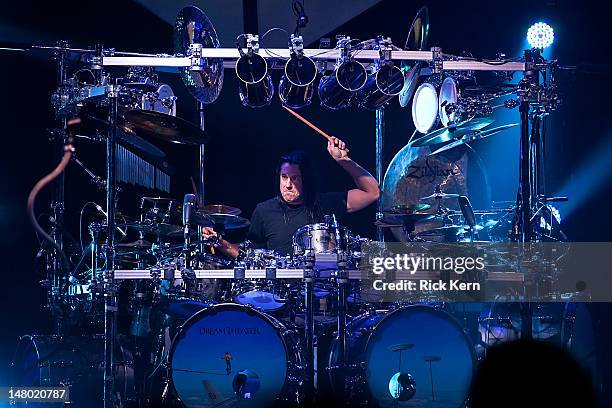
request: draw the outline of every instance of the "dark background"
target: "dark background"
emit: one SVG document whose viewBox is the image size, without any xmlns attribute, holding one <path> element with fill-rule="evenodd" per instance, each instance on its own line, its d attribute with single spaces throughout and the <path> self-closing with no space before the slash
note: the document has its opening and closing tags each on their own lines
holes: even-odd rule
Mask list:
<svg viewBox="0 0 612 408">
<path fill-rule="evenodd" d="M 429 3 L 430 23 L 429 45 L 441 46 L 448 53 L 467 51 L 478 57 L 494 57 L 498 51 L 516 57 L 525 47 L 526 28 L 541 18 L 554 26 L 556 38 L 551 54 L 563 64 L 580 66 L 579 73 L 561 76 L 564 104 L 550 116 L 547 140 L 547 185 L 549 194 L 569 194 L 571 202 L 561 209 L 564 231 L 574 241 L 610 241 L 612 221 L 608 213 L 612 189 L 608 178 L 612 171 L 612 141 L 608 94 L 611 32 L 608 13 L 597 2 L 557 1 L 531 1 L 495 2 L 483 0 L 466 2 L 435 1 Z M 26 217 L 25 202 L 32 185 L 55 165 L 53 147 L 45 130 L 54 126 L 49 98 L 56 85 L 54 61 L 45 53 L 28 54 L 0 51 L 2 142 L 0 166 L 0 239 L 2 274 L 0 309 L 3 317 L 0 332 L 0 384 L 5 382 L 8 365 L 17 335 L 49 332 L 49 320 L 43 309 L 44 295 L 32 264 L 39 245 Z M 316 161 L 324 191 L 350 188 L 350 180 L 328 156 L 323 139 L 282 111 L 277 95 L 270 107 L 255 110 L 242 106 L 238 98 L 236 78 L 232 70 L 226 70 L 224 87 L 219 100 L 206 108 L 206 129 L 212 138 L 206 149 L 206 202 L 238 206 L 248 218 L 256 204 L 276 193 L 274 165 L 279 154 L 297 148 L 309 151 Z M 61 38 L 78 48 L 101 43 L 121 50 L 172 53 L 172 28 L 141 6 L 129 1 L 108 0 L 96 12 L 92 2 L 22 0 L 2 10 L 0 24 L 4 32 L 23 33 L 24 42 L 52 45 Z M 327 131 L 343 139 L 350 146 L 352 158 L 374 173 L 374 113 L 355 110 L 331 111 L 320 108 L 316 96 L 313 105 L 299 112 Z M 362 40 L 385 33 L 402 46 L 419 2 L 385 0 L 328 35 L 343 33 Z M 482 142 L 475 147 L 485 163 L 494 200 L 513 200 L 516 194 L 518 161 L 518 131 L 509 131 Z M 78 240 L 78 214 L 83 203 L 92 200 L 104 205 L 104 196 L 93 187 L 80 169 L 71 163 L 66 172 L 66 228 Z M 413 130 L 410 109 L 401 109 L 394 99 L 386 111 L 384 170 L 397 151 L 404 146 Z M 158 144 L 168 153 L 170 162 L 179 168 L 169 196 L 179 199 L 192 189 L 188 178 L 196 175 L 197 151 L 191 147 Z M 195 103 L 175 74 L 160 73 L 161 81 L 170 84 L 178 98 L 178 116 L 196 122 Z M 98 174 L 104 175 L 104 145 L 81 141 L 76 144 L 81 159 Z M 344 223 L 354 231 L 373 238 L 373 207 L 347 218 Z M 120 210 L 134 216 L 139 195 L 159 195 L 139 188 L 126 188 L 119 201 Z M 49 213 L 49 187 L 38 198 L 37 214 Z M 498 124 L 518 121 L 518 111 L 500 113 Z M 278 84 L 279 72 L 273 72 L 274 83 Z M 282 41 L 273 34 L 268 42 Z M 609 270 L 609 265 L 602 265 L 602 273 Z M 259 27 L 260 34 L 270 27 Z M 86 222 L 93 214 L 85 213 Z M 486 202 L 476 207 L 486 208 Z"/>
</svg>

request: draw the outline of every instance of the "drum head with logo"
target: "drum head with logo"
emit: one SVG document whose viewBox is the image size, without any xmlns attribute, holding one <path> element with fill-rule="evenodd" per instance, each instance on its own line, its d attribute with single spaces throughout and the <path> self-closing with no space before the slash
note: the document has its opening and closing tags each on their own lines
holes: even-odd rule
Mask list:
<svg viewBox="0 0 612 408">
<path fill-rule="evenodd" d="M 266 407 L 271 405 L 281 394 L 285 386 L 289 361 L 286 343 L 280 332 L 281 325 L 273 319 L 249 307 L 229 304 L 222 304 L 213 306 L 196 314 L 189 319 L 174 339 L 170 357 L 172 382 L 177 395 L 186 407 L 214 407 L 223 406 Z"/>
</svg>

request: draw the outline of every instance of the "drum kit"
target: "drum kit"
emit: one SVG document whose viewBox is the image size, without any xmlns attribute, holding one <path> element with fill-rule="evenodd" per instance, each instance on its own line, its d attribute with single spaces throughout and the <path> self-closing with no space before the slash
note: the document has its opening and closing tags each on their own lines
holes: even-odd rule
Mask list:
<svg viewBox="0 0 612 408">
<path fill-rule="evenodd" d="M 73 50 L 63 44 L 52 48 L 63 79 L 51 101 L 59 118 L 76 117 L 79 123 L 66 127 L 67 135 L 107 143 L 107 179 L 97 177 L 76 159 L 97 185 L 108 193 L 105 221 L 89 224 L 91 243 L 72 272 L 66 274 L 53 252 L 47 269 L 50 308 L 59 327 L 55 335 L 21 337 L 13 366 L 15 385 L 68 385 L 73 404 L 84 407 L 103 400 L 106 406 L 180 406 L 191 407 L 297 405 L 330 398 L 357 405 L 386 406 L 464 407 L 481 345 L 487 346 L 521 332 L 521 315 L 496 306 L 478 317 L 474 336 L 468 336 L 466 311 L 428 298 L 400 304 L 387 304 L 361 296 L 358 270 L 363 244 L 369 242 L 337 223 L 334 216 L 298 229 L 293 236 L 293 252 L 286 256 L 243 242 L 237 260 L 215 253 L 216 238 L 203 238 L 201 228 L 212 227 L 220 234 L 250 226 L 239 208 L 223 204 L 203 204 L 200 191 L 180 199 L 152 196 L 140 197 L 138 217 L 129 217 L 115 209 L 118 182 L 170 193 L 170 181 L 175 170 L 155 141 L 203 147 L 210 136 L 199 127 L 178 117 L 173 89 L 159 81 L 152 66 L 176 66 L 190 94 L 203 105 L 216 101 L 222 88 L 224 68 L 230 63 L 240 80 L 239 94 L 243 104 L 253 107 L 269 106 L 274 90 L 266 58 L 258 54 L 258 36 L 244 35 L 248 49 L 218 54 L 219 40 L 209 18 L 197 7 L 186 7 L 176 16 L 174 56 L 122 53 L 107 49 Z M 291 50 L 269 50 L 269 55 L 288 55 L 278 92 L 283 105 L 296 109 L 310 104 L 319 67 L 314 61 L 337 60 L 332 70 L 322 77 L 317 89 L 322 106 L 334 109 L 356 106 L 367 110 L 379 110 L 396 95 L 403 107 L 411 102 L 415 128 L 424 135 L 407 144 L 392 160 L 382 181 L 382 211 L 375 223 L 402 242 L 498 242 L 525 233 L 527 227 L 515 221 L 522 208 L 472 209 L 467 178 L 468 144 L 517 125 L 492 126 L 490 100 L 518 92 L 516 87 L 487 89 L 477 86 L 474 71 L 452 71 L 466 61 L 436 60 L 440 50 L 425 51 L 429 29 L 427 8 L 422 8 L 415 18 L 403 51 L 384 38 L 358 43 L 344 36 L 335 50 L 305 50 L 300 36 L 291 35 Z M 569 323 L 577 314 L 565 307 L 562 319 L 551 324 L 567 345 L 573 336 Z M 66 79 L 65 57 L 75 52 L 90 66 Z M 124 78 L 109 78 L 103 66 L 130 66 Z M 416 87 L 433 57 L 435 63 L 427 81 Z M 117 235 L 138 237 L 130 242 L 114 242 Z M 392 63 L 391 54 L 400 56 L 401 69 Z M 539 319 L 554 313 L 548 310 L 534 313 Z M 499 65 L 522 71 L 511 61 Z M 502 106 L 517 107 L 513 98 Z M 480 184 L 488 184 L 482 170 Z M 361 64 L 366 57 L 377 62 Z"/>
</svg>

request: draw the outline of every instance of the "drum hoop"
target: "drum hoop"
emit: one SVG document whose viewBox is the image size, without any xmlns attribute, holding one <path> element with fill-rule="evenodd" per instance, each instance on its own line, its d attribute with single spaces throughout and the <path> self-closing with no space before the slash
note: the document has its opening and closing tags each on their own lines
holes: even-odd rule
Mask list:
<svg viewBox="0 0 612 408">
<path fill-rule="evenodd" d="M 256 315 L 269 323 L 276 329 L 276 333 L 284 347 L 286 357 L 295 356 L 295 354 L 290 353 L 290 349 L 284 336 L 286 333 L 286 327 L 278 320 L 271 316 L 252 307 L 233 303 L 220 303 L 201 310 L 197 312 L 186 320 L 178 329 L 171 342 L 170 349 L 167 360 L 169 364 L 167 369 L 174 396 L 180 403 L 186 406 L 183 402 L 175 386 L 173 375 L 173 359 L 176 348 L 176 346 L 183 336 L 187 329 L 199 320 L 200 315 L 216 313 L 214 309 L 229 310 L 244 310 Z M 279 394 L 280 395 L 285 393 L 290 382 L 288 382 L 292 368 L 290 365 L 293 361 L 287 358 L 286 365 L 286 372 L 285 381 Z"/>
</svg>

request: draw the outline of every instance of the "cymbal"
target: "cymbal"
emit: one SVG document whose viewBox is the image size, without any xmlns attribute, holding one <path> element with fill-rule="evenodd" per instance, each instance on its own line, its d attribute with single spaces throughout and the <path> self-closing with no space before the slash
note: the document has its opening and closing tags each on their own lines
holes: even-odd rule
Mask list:
<svg viewBox="0 0 612 408">
<path fill-rule="evenodd" d="M 154 145 L 140 137 L 131 129 L 126 127 L 124 118 L 119 115 L 118 120 L 117 142 L 125 147 L 133 149 L 142 154 L 150 158 L 161 159 L 165 158 L 165 153 L 160 149 Z M 82 122 L 73 131 L 91 136 L 98 130 L 104 132 L 108 131 L 108 121 L 102 118 L 107 115 L 107 109 L 96 107 L 92 105 L 86 105 L 79 111 L 79 117 Z"/>
<path fill-rule="evenodd" d="M 460 197 L 460 194 L 449 194 L 441 192 L 437 193 L 434 193 L 428 196 L 422 197 L 421 196 L 420 200 L 437 199 L 435 200 L 446 199 L 452 199 Z"/>
<path fill-rule="evenodd" d="M 152 243 L 148 241 L 141 239 L 140 239 L 133 242 L 127 243 L 120 243 L 115 245 L 115 247 L 119 249 L 123 248 L 134 249 L 147 249 L 151 248 Z"/>
<path fill-rule="evenodd" d="M 406 343 L 400 343 L 402 344 L 398 344 L 392 345 L 387 347 L 388 350 L 394 352 L 402 351 L 412 349 L 414 346 L 414 344 Z"/>
<path fill-rule="evenodd" d="M 126 121 L 126 126 L 140 135 L 154 138 L 171 143 L 193 145 L 198 145 L 207 143 L 209 139 L 208 135 L 196 126 L 191 123 L 180 118 L 153 111 L 139 110 L 130 110 L 122 114 Z"/>
<path fill-rule="evenodd" d="M 449 225 L 451 226 L 446 226 L 432 229 L 420 232 L 415 235 L 419 236 L 441 236 L 456 235 L 469 229 L 469 226 L 459 225 Z"/>
<path fill-rule="evenodd" d="M 418 11 L 412 22 L 404 47 L 405 50 L 414 50 L 421 51 L 427 47 L 428 33 L 429 35 L 428 9 L 426 6 L 422 6 Z"/>
<path fill-rule="evenodd" d="M 385 213 L 389 214 L 400 215 L 409 214 L 426 211 L 431 208 L 431 204 L 421 203 L 415 203 L 413 204 L 398 204 L 384 211 Z"/>
<path fill-rule="evenodd" d="M 419 213 L 412 213 L 408 214 L 395 214 L 387 216 L 382 219 L 375 222 L 375 226 L 383 228 L 403 227 L 404 225 L 415 224 L 420 222 L 429 221 L 438 218 L 437 214 Z"/>
<path fill-rule="evenodd" d="M 191 44 L 202 44 L 203 48 L 220 48 L 220 43 L 215 30 L 210 20 L 202 10 L 194 6 L 187 6 L 179 11 L 174 25 L 174 52 L 178 54 L 187 55 Z M 195 99 L 205 104 L 210 104 L 217 99 L 223 86 L 224 68 L 222 58 L 204 58 L 203 70 L 195 71 L 185 68 L 180 69 L 181 77 L 188 90 Z"/>
<path fill-rule="evenodd" d="M 435 130 L 412 142 L 412 145 L 417 147 L 433 145 L 459 139 L 468 134 L 476 130 L 479 130 L 493 123 L 493 119 L 487 118 L 473 118 Z"/>
<path fill-rule="evenodd" d="M 450 143 L 430 153 L 429 156 L 430 156 L 452 149 L 461 145 L 480 140 L 492 135 L 499 133 L 507 129 L 517 126 L 519 124 L 513 123 L 515 124 L 508 124 L 489 129 L 481 130 L 477 130 L 469 134 L 464 136 L 460 139 Z"/>
<path fill-rule="evenodd" d="M 214 204 L 212 205 L 207 205 L 200 208 L 198 212 L 205 214 L 226 214 L 237 215 L 241 214 L 241 210 L 237 208 L 221 204 Z"/>
<path fill-rule="evenodd" d="M 217 213 L 212 213 L 210 214 L 201 214 L 203 218 L 209 226 L 221 226 L 227 230 L 232 229 L 244 228 L 250 225 L 250 221 L 246 218 L 231 214 Z"/>
</svg>

